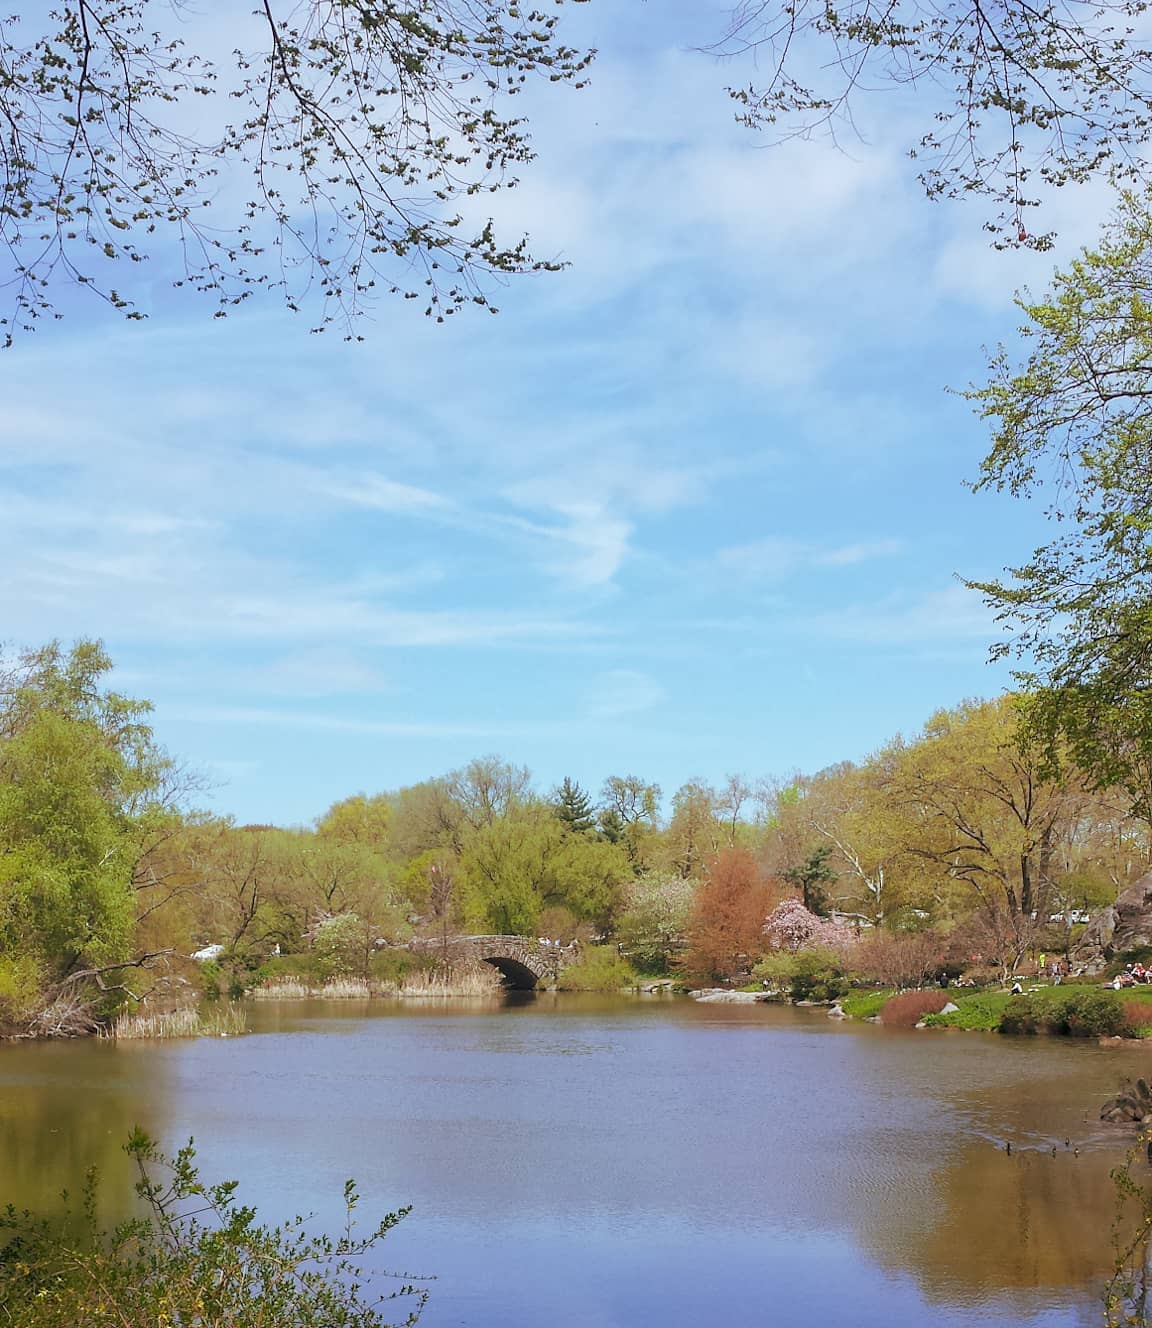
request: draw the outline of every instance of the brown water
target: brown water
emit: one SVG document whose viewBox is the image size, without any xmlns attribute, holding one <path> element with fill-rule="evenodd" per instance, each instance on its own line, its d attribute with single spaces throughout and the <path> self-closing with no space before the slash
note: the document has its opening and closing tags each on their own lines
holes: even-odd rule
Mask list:
<svg viewBox="0 0 1152 1328">
<path fill-rule="evenodd" d="M 194 1135 L 209 1176 L 240 1178 L 242 1196 L 271 1218 L 307 1211 L 334 1223 L 344 1177 L 356 1176 L 368 1210 L 415 1207 L 385 1248 L 390 1267 L 435 1275 L 426 1328 L 611 1328 L 834 1324 L 888 1327 L 1099 1324 L 1115 1200 L 1109 1174 L 1130 1136 L 1095 1122 L 1099 1104 L 1124 1076 L 1152 1069 L 1148 1051 L 1049 1039 L 1013 1040 L 989 1035 L 891 1032 L 867 1025 L 837 1025 L 818 1011 L 701 1005 L 689 1001 L 540 996 L 506 1003 L 287 1004 L 254 1006 L 252 1037 L 159 1044 L 75 1043 L 0 1049 L 0 1201 L 46 1207 L 94 1161 L 108 1172 L 108 1209 L 127 1203 L 128 1177 L 119 1145 L 137 1122 L 174 1147 Z"/>
</svg>

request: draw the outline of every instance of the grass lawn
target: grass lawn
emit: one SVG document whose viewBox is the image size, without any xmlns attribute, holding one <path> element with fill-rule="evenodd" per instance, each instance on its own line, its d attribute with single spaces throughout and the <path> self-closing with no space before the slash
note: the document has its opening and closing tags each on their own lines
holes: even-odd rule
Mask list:
<svg viewBox="0 0 1152 1328">
<path fill-rule="evenodd" d="M 844 1012 L 852 1018 L 866 1020 L 879 1014 L 882 1008 L 896 993 L 894 989 L 868 990 L 853 992 L 841 999 L 839 1003 Z"/>
</svg>

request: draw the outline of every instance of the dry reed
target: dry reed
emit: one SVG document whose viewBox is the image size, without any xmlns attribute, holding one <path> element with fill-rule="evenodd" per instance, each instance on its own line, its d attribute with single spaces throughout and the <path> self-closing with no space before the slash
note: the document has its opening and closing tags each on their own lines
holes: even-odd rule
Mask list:
<svg viewBox="0 0 1152 1328">
<path fill-rule="evenodd" d="M 112 1025 L 110 1035 L 118 1040 L 166 1039 L 203 1036 L 233 1036 L 246 1032 L 246 1019 L 241 1006 L 221 1002 L 202 1011 L 192 1005 L 169 1011 L 152 1011 L 144 1010 L 121 1014 Z"/>
</svg>

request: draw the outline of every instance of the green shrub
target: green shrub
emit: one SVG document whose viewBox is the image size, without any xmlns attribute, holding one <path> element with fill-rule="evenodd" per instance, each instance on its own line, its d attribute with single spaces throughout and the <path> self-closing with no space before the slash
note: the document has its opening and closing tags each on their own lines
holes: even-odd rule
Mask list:
<svg viewBox="0 0 1152 1328">
<path fill-rule="evenodd" d="M 1015 996 L 1008 1003 L 1001 1013 L 998 1028 L 1001 1033 L 1017 1035 L 1035 1035 L 1040 1026 L 1033 1003 L 1027 997 Z"/>
<path fill-rule="evenodd" d="M 1072 1036 L 1096 1037 L 1121 1035 L 1125 1030 L 1126 1021 L 1123 1006 L 1113 993 L 1101 990 L 1074 993 L 1054 1009 L 1049 1017 L 1049 1026 L 1053 1031 Z"/>
<path fill-rule="evenodd" d="M 896 993 L 892 988 L 887 988 L 877 991 L 873 990 L 853 991 L 846 995 L 840 1003 L 843 1010 L 851 1018 L 865 1020 L 878 1016 L 882 1008 Z"/>
<path fill-rule="evenodd" d="M 346 912 L 329 917 L 316 928 L 313 944 L 317 976 L 324 982 L 330 979 L 363 974 L 365 949 L 363 924 L 356 913 Z"/>
<path fill-rule="evenodd" d="M 926 1015 L 924 1021 L 927 1027 L 956 1028 L 971 1031 L 994 1031 L 998 1029 L 1004 1012 L 1013 999 L 1007 992 L 980 992 L 964 995 L 957 991 L 949 991 L 948 995 L 958 1007 L 956 1011 Z"/>
<path fill-rule="evenodd" d="M 191 1144 L 170 1160 L 159 1154 L 151 1140 L 137 1130 L 126 1146 L 142 1172 L 137 1188 L 146 1215 L 107 1231 L 99 1228 L 97 1181 L 91 1174 L 80 1212 L 69 1214 L 64 1223 L 41 1220 L 10 1207 L 0 1211 L 0 1322 L 27 1328 L 155 1328 L 159 1325 L 227 1324 L 231 1328 L 317 1328 L 387 1328 L 378 1306 L 363 1295 L 365 1277 L 354 1261 L 375 1247 L 408 1211 L 389 1214 L 369 1233 L 359 1237 L 351 1224 L 358 1197 L 352 1181 L 345 1185 L 347 1224 L 339 1239 L 309 1235 L 301 1217 L 274 1228 L 257 1223 L 255 1210 L 236 1203 L 234 1182 L 211 1185 L 200 1181 Z M 415 1309 L 403 1321 L 413 1325 L 427 1293 L 407 1282 L 386 1299 L 404 1298 Z"/>
<path fill-rule="evenodd" d="M 0 1025 L 17 1022 L 32 1012 L 39 1005 L 41 990 L 41 972 L 35 959 L 28 955 L 0 955 Z"/>
<path fill-rule="evenodd" d="M 1069 990 L 1054 988 L 1043 989 L 1028 996 L 1016 996 L 1005 1006 L 999 1022 L 999 1031 L 1006 1034 L 1030 1034 L 1043 1031 L 1066 1036 L 1093 1037 L 1122 1036 L 1131 1029 L 1124 1006 L 1115 993 L 1097 988 L 1082 987 Z"/>
<path fill-rule="evenodd" d="M 835 951 L 815 947 L 794 951 L 773 951 L 763 957 L 754 968 L 752 975 L 755 979 L 769 982 L 778 988 L 786 988 L 792 1000 L 833 1001 L 844 996 L 851 989 L 841 962 Z"/>
<path fill-rule="evenodd" d="M 630 963 L 619 954 L 614 945 L 587 948 L 581 962 L 562 970 L 556 985 L 560 990 L 573 991 L 610 991 L 635 985 L 637 980 L 635 971 Z"/>
</svg>

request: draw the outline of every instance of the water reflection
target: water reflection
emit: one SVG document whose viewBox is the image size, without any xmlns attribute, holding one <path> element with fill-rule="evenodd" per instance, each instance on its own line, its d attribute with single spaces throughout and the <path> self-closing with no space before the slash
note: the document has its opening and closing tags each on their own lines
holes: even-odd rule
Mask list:
<svg viewBox="0 0 1152 1328">
<path fill-rule="evenodd" d="M 135 1122 L 176 1146 L 195 1134 L 210 1178 L 240 1178 L 243 1196 L 272 1217 L 307 1210 L 334 1219 L 344 1178 L 354 1174 L 374 1209 L 414 1203 L 415 1213 L 388 1244 L 390 1265 L 434 1270 L 438 1276 L 426 1328 L 536 1328 L 543 1313 L 558 1328 L 654 1322 L 674 1328 L 747 1318 L 749 1305 L 774 1306 L 779 1324 L 829 1320 L 888 1328 L 1036 1323 L 1051 1327 L 1095 1323 L 1100 1287 L 1109 1269 L 1113 1195 L 1108 1175 L 1127 1137 L 1094 1124 L 1099 1100 L 1147 1058 L 1139 1051 L 1054 1042 L 939 1036 L 834 1024 L 813 1012 L 543 995 L 509 1000 L 268 1004 L 251 1011 L 259 1035 L 238 1040 L 116 1047 L 96 1044 L 0 1049 L 0 1200 L 40 1204 L 95 1161 L 110 1172 L 122 1200 L 129 1180 L 119 1146 Z"/>
</svg>

